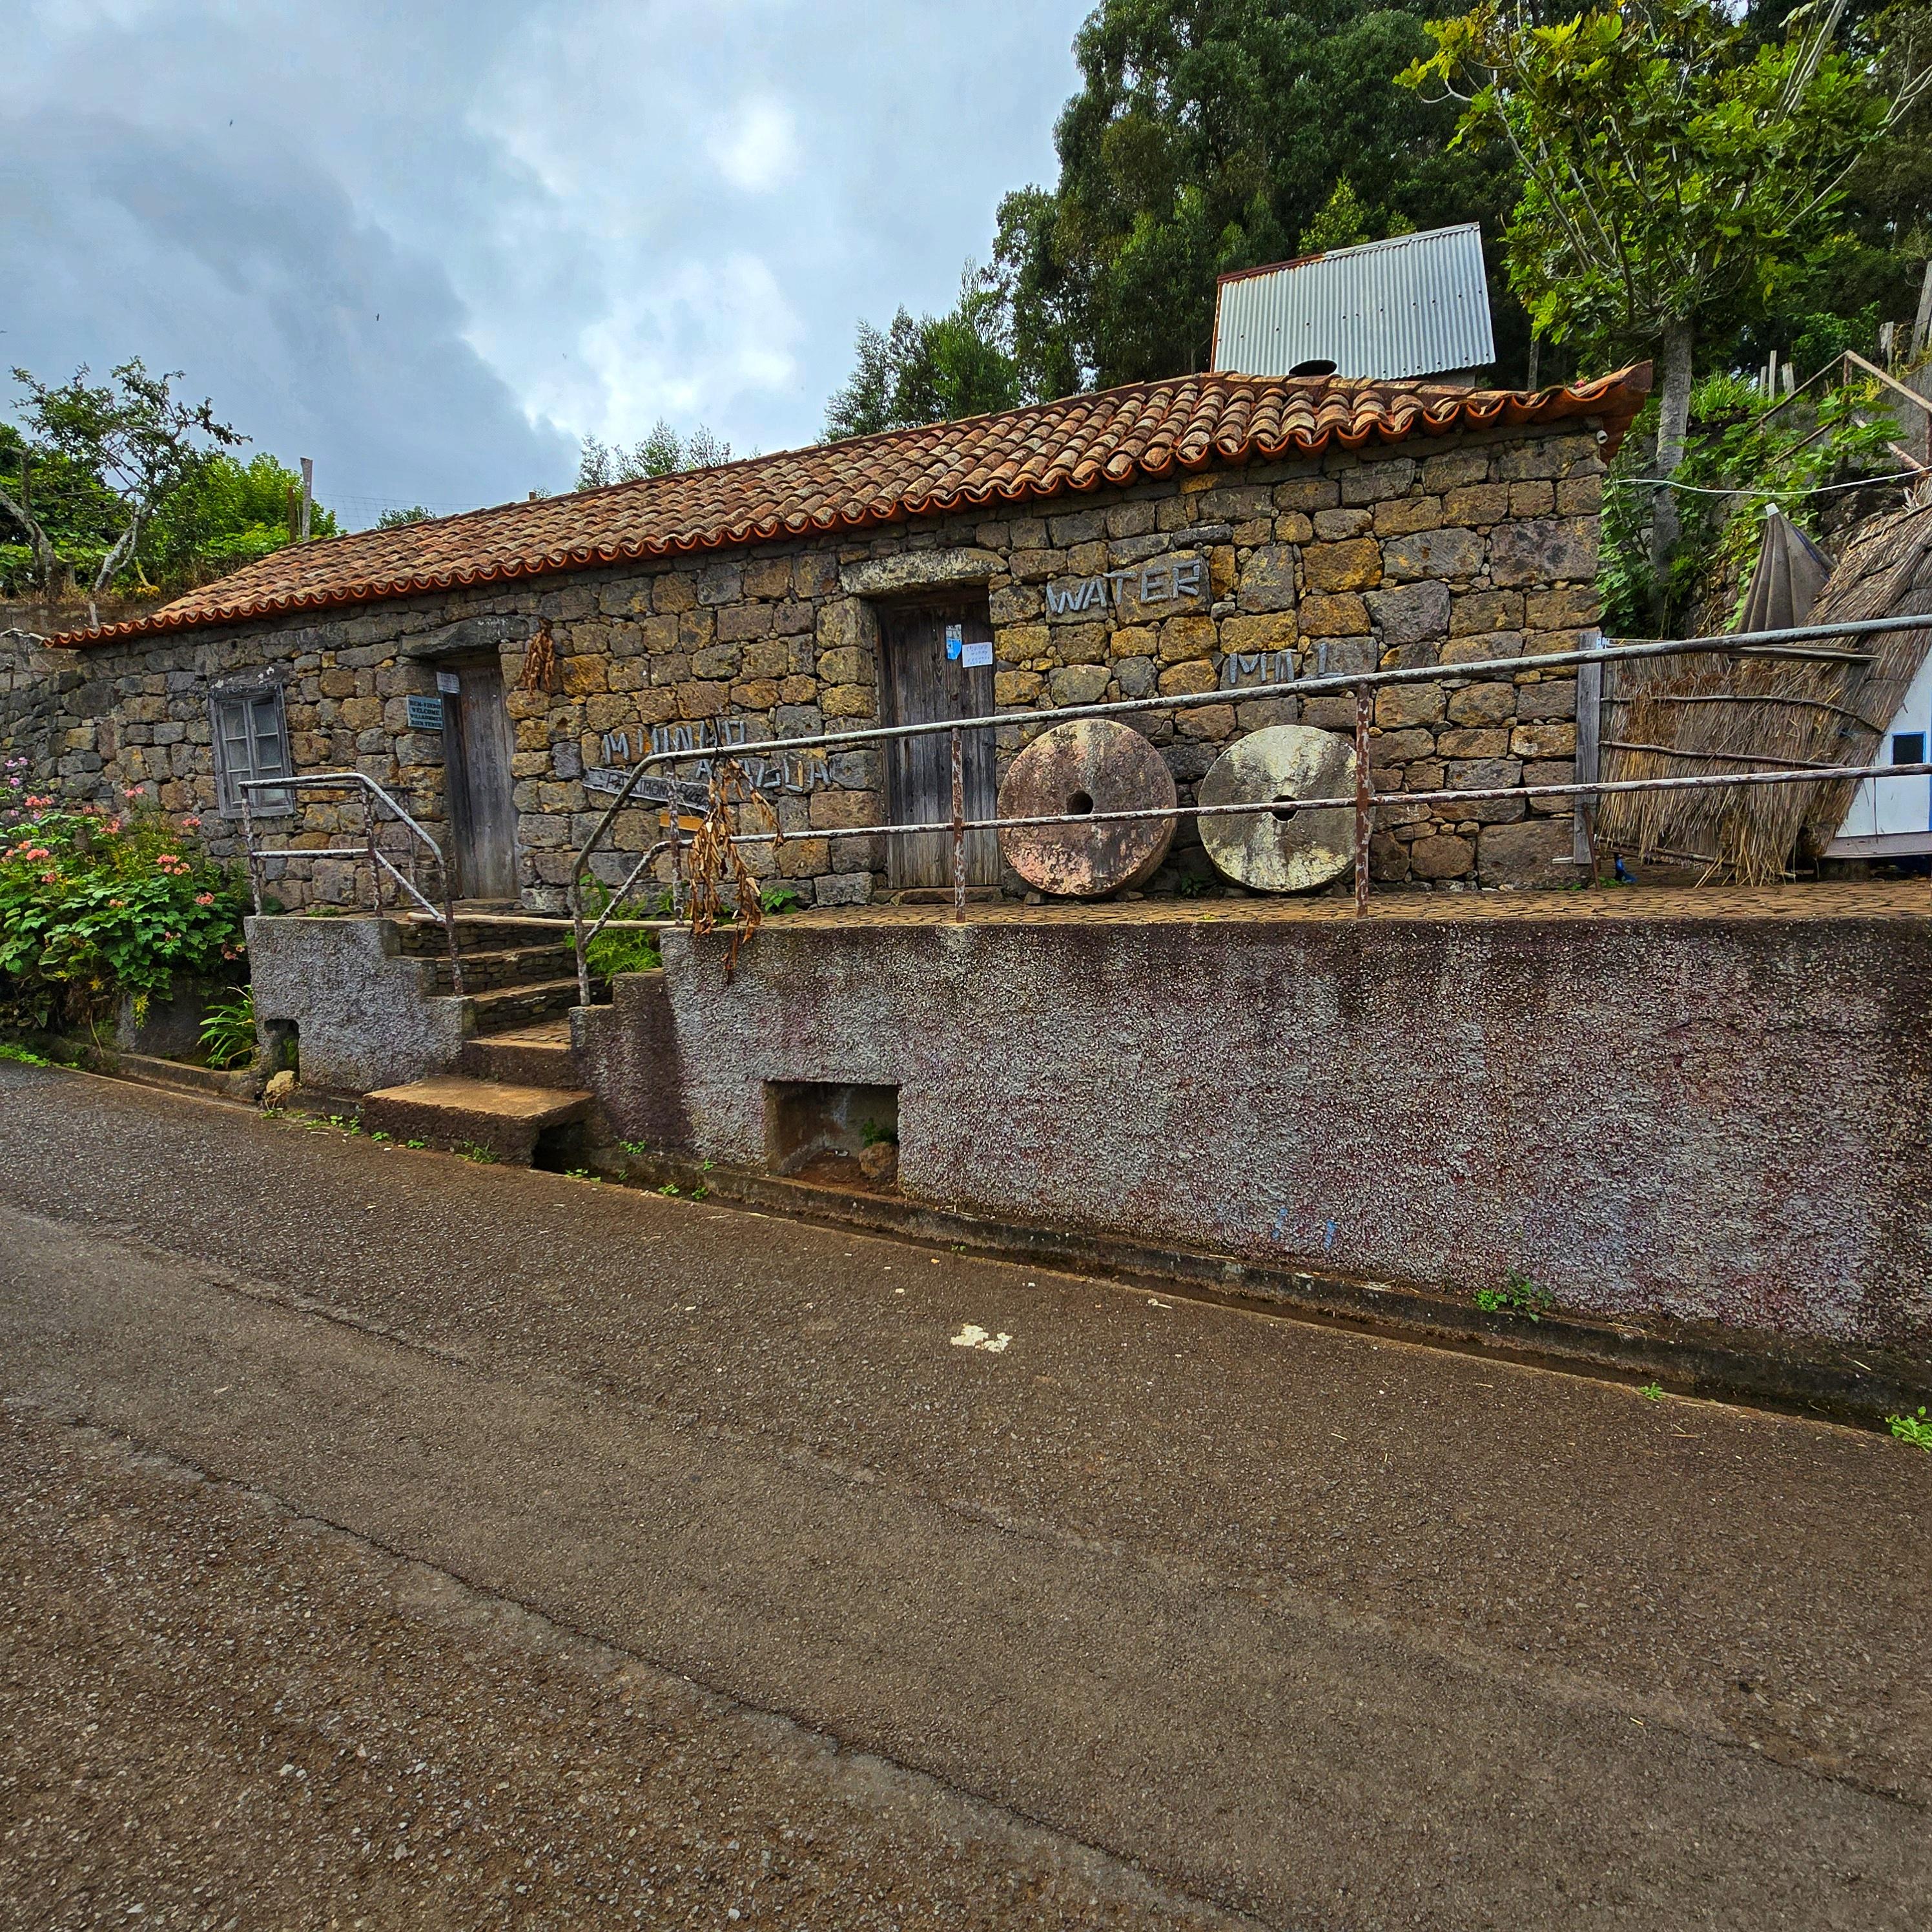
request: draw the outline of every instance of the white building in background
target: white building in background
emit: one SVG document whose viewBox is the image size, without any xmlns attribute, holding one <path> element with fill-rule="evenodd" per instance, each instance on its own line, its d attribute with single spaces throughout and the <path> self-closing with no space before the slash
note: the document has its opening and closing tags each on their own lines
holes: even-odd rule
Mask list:
<svg viewBox="0 0 1932 1932">
<path fill-rule="evenodd" d="M 1218 285 L 1212 363 L 1214 370 L 1263 376 L 1301 375 L 1394 380 L 1425 377 L 1469 383 L 1495 362 L 1496 352 L 1479 224 L 1471 223 L 1372 242 L 1221 276 Z"/>
<path fill-rule="evenodd" d="M 1932 776 L 1921 774 L 1896 778 L 1868 778 L 1860 782 L 1843 824 L 1824 855 L 1833 858 L 1890 858 L 1932 853 Z M 1871 762 L 1910 764 L 1925 762 L 1928 743 L 1932 743 L 1932 652 L 1922 662 Z"/>
</svg>

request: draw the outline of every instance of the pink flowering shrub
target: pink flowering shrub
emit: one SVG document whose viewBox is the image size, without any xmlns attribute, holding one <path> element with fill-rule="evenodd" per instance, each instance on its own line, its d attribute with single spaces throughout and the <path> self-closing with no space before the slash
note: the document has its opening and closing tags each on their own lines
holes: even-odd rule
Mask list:
<svg viewBox="0 0 1932 1932">
<path fill-rule="evenodd" d="M 0 1030 L 43 1030 L 61 1022 L 85 1023 L 132 992 L 140 1000 L 167 990 L 175 974 L 238 980 L 246 895 L 239 879 L 202 850 L 193 829 L 163 814 L 130 806 L 124 814 L 55 809 L 45 798 L 26 796 L 24 786 L 0 782 Z"/>
</svg>

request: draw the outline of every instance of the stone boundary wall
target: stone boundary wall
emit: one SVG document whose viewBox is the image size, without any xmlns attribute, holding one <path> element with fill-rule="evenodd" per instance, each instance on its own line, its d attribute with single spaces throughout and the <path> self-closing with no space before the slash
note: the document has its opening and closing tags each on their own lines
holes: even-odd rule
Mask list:
<svg viewBox="0 0 1932 1932">
<path fill-rule="evenodd" d="M 1568 812 L 1503 801 L 1446 818 L 1400 802 L 1402 790 L 1568 780 L 1574 775 L 1575 675 L 1538 669 L 1538 654 L 1573 648 L 1598 614 L 1593 587 L 1602 469 L 1594 427 L 1571 423 L 1431 438 L 1297 462 L 1235 466 L 990 514 L 982 512 L 412 599 L 64 652 L 54 707 L 0 730 L 49 740 L 68 796 L 116 802 L 134 788 L 167 810 L 199 814 L 218 852 L 237 850 L 238 826 L 218 814 L 208 700 L 212 682 L 268 670 L 282 682 L 297 770 L 356 765 L 392 788 L 434 832 L 446 830 L 442 737 L 410 726 L 407 698 L 434 692 L 437 662 L 482 648 L 498 654 L 514 730 L 514 782 L 523 899 L 534 908 L 560 910 L 572 856 L 602 806 L 586 774 L 634 760 L 657 731 L 800 736 L 878 720 L 878 600 L 922 590 L 984 594 L 994 636 L 996 701 L 1016 720 L 998 734 L 1000 770 L 1025 742 L 1027 710 L 1106 699 L 1227 690 L 1226 701 L 1136 721 L 1172 766 L 1183 801 L 1232 739 L 1274 722 L 1352 730 L 1354 701 L 1244 699 L 1241 687 L 1298 672 L 1514 659 L 1520 670 L 1456 689 L 1432 681 L 1379 694 L 1372 747 L 1382 808 L 1372 859 L 1384 884 L 1567 884 Z M 880 754 L 860 749 L 790 772 L 776 803 L 786 842 L 751 850 L 754 869 L 791 880 L 818 904 L 863 904 L 885 890 L 883 842 L 823 834 L 884 821 Z M 272 888 L 285 904 L 355 902 L 368 889 L 352 860 L 281 863 Z M 278 842 L 320 846 L 360 826 L 359 808 L 310 794 Z M 600 869 L 614 878 L 661 834 L 657 809 L 626 813 Z M 1214 875 L 1186 820 L 1154 892 Z M 529 640 L 541 628 L 555 647 L 554 688 L 518 689 Z"/>
<path fill-rule="evenodd" d="M 23 630 L 0 630 L 0 757 L 27 759 L 25 790 L 88 788 L 95 768 L 72 761 L 64 741 L 68 731 L 83 728 L 76 712 L 77 694 L 88 681 L 84 670 L 65 656 L 46 652 L 37 636 Z"/>
<path fill-rule="evenodd" d="M 608 1118 L 724 1162 L 766 1165 L 766 1081 L 897 1085 L 902 1187 L 911 1198 L 971 1211 L 1468 1293 L 1522 1270 L 1577 1312 L 1676 1316 L 1879 1345 L 1932 1346 L 1932 1152 L 1922 1129 L 1932 1096 L 1932 934 L 1921 921 L 1688 916 L 1381 921 L 1243 919 L 793 927 L 769 922 L 724 982 L 720 941 L 667 934 L 664 974 L 583 1030 L 582 1058 Z"/>
</svg>

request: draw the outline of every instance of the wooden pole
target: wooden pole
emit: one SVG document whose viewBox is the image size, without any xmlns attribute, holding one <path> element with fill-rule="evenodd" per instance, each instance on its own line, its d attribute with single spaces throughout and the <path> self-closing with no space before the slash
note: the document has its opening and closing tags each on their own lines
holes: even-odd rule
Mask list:
<svg viewBox="0 0 1932 1932">
<path fill-rule="evenodd" d="M 306 542 L 310 539 L 314 467 L 312 459 L 304 457 L 301 459 L 302 477 L 299 536 L 302 542 Z"/>
<path fill-rule="evenodd" d="M 1370 896 L 1370 857 L 1372 810 L 1370 760 L 1370 728 L 1374 698 L 1370 687 L 1364 685 L 1356 687 L 1355 757 L 1354 862 L 1355 909 L 1358 916 L 1366 914 Z"/>
<path fill-rule="evenodd" d="M 964 919 L 964 817 L 962 741 L 961 731 L 956 727 L 950 734 L 952 824 L 952 875 L 954 923 L 962 923 Z"/>
</svg>

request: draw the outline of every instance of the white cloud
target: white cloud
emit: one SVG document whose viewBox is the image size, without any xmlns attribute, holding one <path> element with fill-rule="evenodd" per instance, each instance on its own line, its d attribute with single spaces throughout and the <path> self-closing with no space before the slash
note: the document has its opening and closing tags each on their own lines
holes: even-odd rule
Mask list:
<svg viewBox="0 0 1932 1932">
<path fill-rule="evenodd" d="M 296 0 L 30 0 L 8 23 L 10 90 L 0 110 L 0 148 L 28 178 L 0 202 L 0 359 L 55 374 L 136 354 L 188 368 L 223 412 L 280 454 L 314 454 L 366 495 L 478 501 L 569 481 L 576 436 L 635 440 L 662 414 L 685 429 L 702 419 L 740 448 L 786 447 L 816 435 L 825 398 L 848 374 L 855 320 L 950 305 L 964 257 L 987 256 L 1000 194 L 1052 174 L 1052 124 L 1076 78 L 1068 46 L 1090 0 L 987 0 L 939 8 L 889 0 L 342 0 L 320 10 Z M 28 102 L 86 103 L 85 140 L 68 106 L 50 131 Z"/>
<path fill-rule="evenodd" d="M 705 145 L 712 160 L 728 181 L 746 193 L 760 193 L 776 188 L 795 166 L 799 153 L 796 126 L 790 110 L 781 102 L 770 99 L 754 99 L 742 104 L 728 123 L 715 130 Z"/>
</svg>

